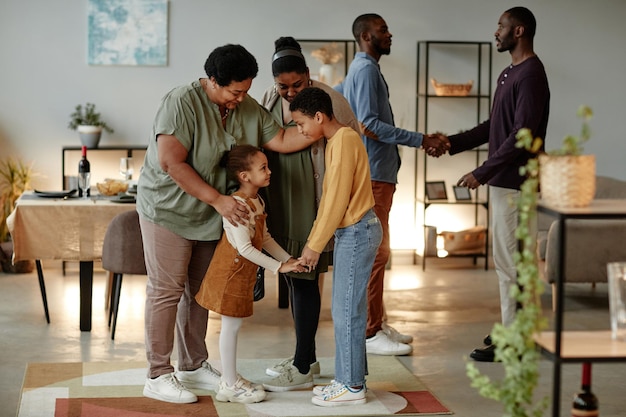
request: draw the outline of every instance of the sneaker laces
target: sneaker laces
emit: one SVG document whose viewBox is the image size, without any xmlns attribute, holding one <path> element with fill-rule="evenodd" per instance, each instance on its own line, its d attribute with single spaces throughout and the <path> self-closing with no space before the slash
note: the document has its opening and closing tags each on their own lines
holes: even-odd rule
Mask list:
<svg viewBox="0 0 626 417">
<path fill-rule="evenodd" d="M 208 361 L 204 361 L 202 364 L 200 369 L 202 369 L 214 376 L 218 378 L 221 378 L 221 374 L 219 371 L 212 367 Z"/>
<path fill-rule="evenodd" d="M 165 378 L 166 383 L 176 390 L 181 392 L 183 391 L 187 391 L 187 388 L 174 376 L 176 375 L 170 375 L 170 378 Z"/>
<path fill-rule="evenodd" d="M 294 358 L 292 357 L 285 359 L 277 364 L 274 368 L 278 368 L 283 369 L 291 365 L 291 362 L 292 364 Z"/>
<path fill-rule="evenodd" d="M 250 381 L 241 376 L 238 376 L 238 380 L 233 384 L 233 388 L 240 388 L 249 391 L 253 391 L 257 389 L 257 386 L 253 385 Z"/>
<path fill-rule="evenodd" d="M 294 378 L 293 372 L 294 368 L 293 366 L 284 366 L 283 370 L 279 376 L 277 377 L 279 381 L 283 381 L 286 379 L 288 383 L 289 382 L 293 382 Z"/>
<path fill-rule="evenodd" d="M 354 393 L 356 393 L 362 390 L 368 391 L 364 382 L 362 388 L 358 389 L 354 389 L 342 383 L 333 380 L 331 384 L 328 385 L 323 389 L 322 394 L 325 399 L 332 398 L 337 396 L 343 392 L 348 391 Z"/>
</svg>

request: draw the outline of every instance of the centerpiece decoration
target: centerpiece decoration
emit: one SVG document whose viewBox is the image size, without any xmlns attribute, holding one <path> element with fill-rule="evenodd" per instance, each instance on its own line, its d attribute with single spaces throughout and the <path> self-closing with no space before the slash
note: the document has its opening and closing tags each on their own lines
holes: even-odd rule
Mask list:
<svg viewBox="0 0 626 417">
<path fill-rule="evenodd" d="M 319 81 L 332 86 L 335 81 L 335 69 L 334 65 L 340 61 L 343 57 L 343 55 L 336 42 L 332 42 L 312 51 L 310 55 L 322 63 L 319 72 Z"/>
</svg>

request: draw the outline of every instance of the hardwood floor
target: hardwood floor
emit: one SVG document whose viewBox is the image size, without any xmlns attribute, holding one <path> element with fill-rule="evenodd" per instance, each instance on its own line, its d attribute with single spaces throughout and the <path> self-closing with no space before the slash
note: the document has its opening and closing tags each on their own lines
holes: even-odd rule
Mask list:
<svg viewBox="0 0 626 417">
<path fill-rule="evenodd" d="M 385 299 L 389 323 L 399 330 L 414 335 L 413 354 L 400 359 L 448 407 L 458 416 L 467 417 L 499 416 L 503 413 L 499 404 L 481 397 L 470 385 L 464 370 L 468 354 L 477 347 L 499 317 L 498 285 L 494 270 L 484 271 L 482 265 L 473 266 L 470 259 L 428 259 L 426 272 L 418 265 L 395 265 L 387 272 Z M 36 274 L 13 275 L 0 273 L 0 344 L 3 354 L 0 358 L 0 417 L 14 417 L 17 411 L 25 367 L 28 362 L 145 361 L 143 322 L 146 276 L 125 276 L 115 342 L 110 340 L 104 298 L 107 276 L 104 271 L 96 269 L 94 284 L 93 330 L 80 333 L 78 311 L 79 290 L 77 265 L 68 264 L 67 274 L 63 276 L 60 262 L 43 262 L 52 323 L 46 325 Z M 283 358 L 292 355 L 295 341 L 290 310 L 277 308 L 276 279 L 268 273 L 266 280 L 266 297 L 255 305 L 255 316 L 245 320 L 239 339 L 239 356 L 243 358 Z M 598 285 L 594 291 L 588 285 L 568 285 L 566 292 L 566 329 L 609 329 L 606 285 Z M 600 400 L 602 417 L 623 415 L 624 402 L 623 395 L 626 388 L 626 363 L 596 363 L 593 368 L 593 389 Z M 323 291 L 323 306 L 317 340 L 317 356 L 332 356 L 334 352 L 333 326 L 330 313 L 331 275 L 327 274 Z M 562 414 L 567 416 L 572 395 L 579 389 L 580 364 L 563 365 Z M 219 315 L 211 314 L 207 342 L 211 357 L 219 357 L 217 340 L 220 329 Z M 541 363 L 541 376 L 537 396 L 551 395 L 552 362 L 544 359 Z M 479 368 L 494 378 L 501 376 L 502 368 L 498 363 L 480 363 Z M 550 314 L 550 293 L 545 293 L 542 300 L 546 314 Z"/>
</svg>

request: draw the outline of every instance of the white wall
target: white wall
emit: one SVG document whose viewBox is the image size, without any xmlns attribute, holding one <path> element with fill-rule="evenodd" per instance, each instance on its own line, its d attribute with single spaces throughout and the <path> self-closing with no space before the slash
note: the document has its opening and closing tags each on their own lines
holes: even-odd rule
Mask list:
<svg viewBox="0 0 626 417">
<path fill-rule="evenodd" d="M 575 117 L 576 108 L 583 103 L 590 105 L 597 115 L 592 122 L 593 136 L 586 150 L 598 157 L 598 173 L 626 179 L 626 168 L 621 160 L 626 154 L 626 143 L 620 133 L 626 107 L 626 84 L 623 80 L 626 57 L 622 25 L 626 4 L 623 0 L 532 0 L 515 2 L 495 0 L 392 0 L 385 2 L 366 0 L 317 1 L 253 0 L 210 1 L 206 0 L 171 0 L 169 22 L 169 65 L 165 67 L 122 67 L 88 66 L 86 62 L 87 0 L 0 0 L 0 158 L 10 155 L 34 162 L 36 170 L 42 174 L 35 184 L 39 188 L 60 188 L 61 146 L 78 144 L 77 134 L 65 128 L 75 104 L 93 101 L 116 132 L 112 135 L 104 134 L 101 145 L 147 143 L 153 116 L 162 95 L 172 87 L 203 76 L 203 64 L 211 49 L 226 43 L 241 43 L 258 58 L 260 71 L 250 93 L 255 98 L 271 83 L 270 64 L 274 40 L 280 36 L 290 35 L 299 38 L 351 39 L 350 27 L 355 16 L 367 12 L 377 12 L 385 18 L 394 36 L 391 56 L 382 57 L 381 66 L 389 85 L 396 121 L 408 128 L 414 127 L 416 48 L 417 40 L 492 40 L 499 16 L 507 8 L 517 5 L 527 6 L 535 13 L 539 25 L 534 47 L 546 66 L 552 91 L 551 116 L 547 138 L 547 148 L 555 147 L 565 134 L 578 133 L 580 124 Z M 393 235 L 406 235 L 402 221 L 413 217 L 413 149 L 403 149 L 404 161 L 392 217 L 400 220 Z M 509 61 L 508 54 L 496 54 L 494 61 L 494 78 Z M 396 243 L 395 248 L 412 247 L 411 243 Z"/>
</svg>

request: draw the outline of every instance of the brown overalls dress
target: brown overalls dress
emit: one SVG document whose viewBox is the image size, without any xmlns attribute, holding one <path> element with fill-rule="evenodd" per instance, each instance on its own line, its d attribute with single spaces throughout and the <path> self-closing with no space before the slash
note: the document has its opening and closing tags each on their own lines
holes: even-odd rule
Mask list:
<svg viewBox="0 0 626 417">
<path fill-rule="evenodd" d="M 238 253 L 237 249 L 230 244 L 224 232 L 217 246 L 211 262 L 196 296 L 196 300 L 202 307 L 220 314 L 232 317 L 250 317 L 253 313 L 253 292 L 258 266 Z M 263 242 L 263 233 L 265 226 L 266 213 L 255 216 L 255 230 L 254 235 L 251 239 L 251 243 L 256 249 L 261 250 Z M 246 203 L 252 210 L 257 211 L 254 203 L 248 198 L 238 192 L 233 194 L 245 198 Z M 245 227 L 241 225 L 237 227 Z"/>
</svg>

